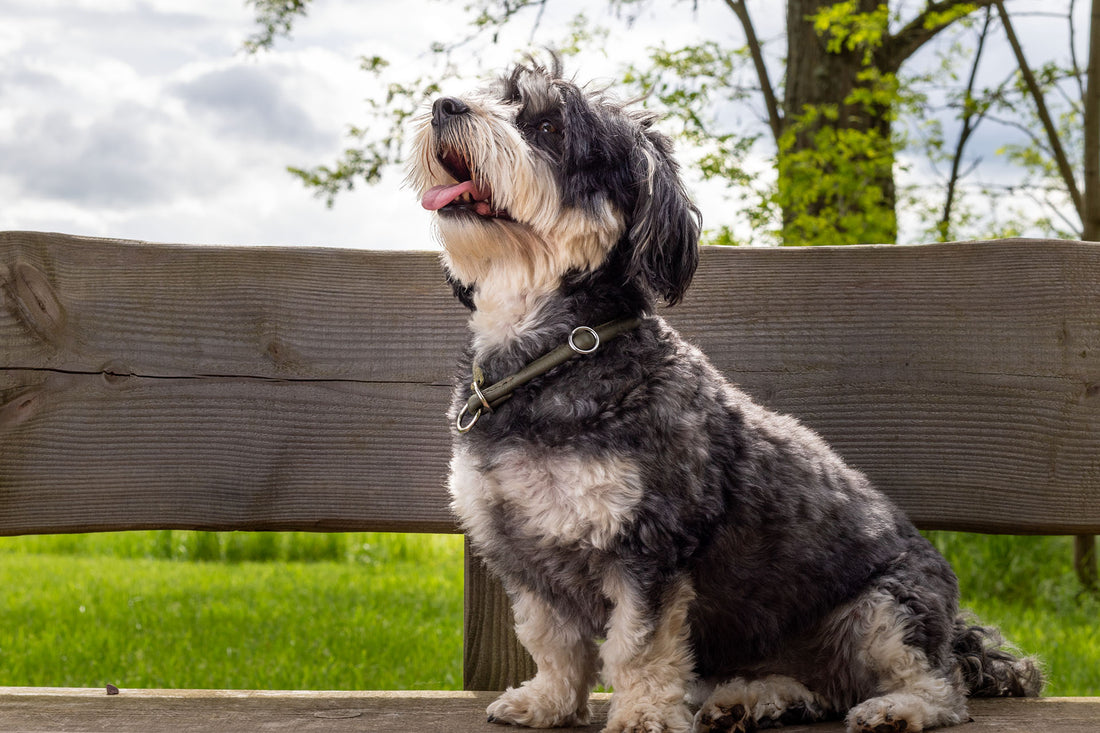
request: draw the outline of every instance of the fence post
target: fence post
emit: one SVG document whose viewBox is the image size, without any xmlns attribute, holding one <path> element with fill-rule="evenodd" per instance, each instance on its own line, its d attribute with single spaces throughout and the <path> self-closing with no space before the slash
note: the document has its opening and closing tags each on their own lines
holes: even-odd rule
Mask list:
<svg viewBox="0 0 1100 733">
<path fill-rule="evenodd" d="M 497 578 L 491 575 L 479 557 L 473 552 L 467 538 L 465 545 L 464 628 L 463 671 L 465 690 L 502 690 L 513 687 L 534 676 L 535 665 L 529 654 L 519 643 L 514 632 L 514 620 L 510 601 Z"/>
<path fill-rule="evenodd" d="M 1096 590 L 1098 582 L 1098 565 L 1095 535 L 1077 535 L 1075 539 L 1075 548 L 1074 565 L 1079 579 L 1085 588 L 1089 590 Z"/>
</svg>

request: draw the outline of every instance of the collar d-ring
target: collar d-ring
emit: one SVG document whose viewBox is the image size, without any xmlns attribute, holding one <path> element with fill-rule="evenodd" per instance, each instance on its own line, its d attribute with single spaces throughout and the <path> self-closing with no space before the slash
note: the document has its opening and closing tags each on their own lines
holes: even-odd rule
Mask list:
<svg viewBox="0 0 1100 733">
<path fill-rule="evenodd" d="M 578 326 L 572 330 L 568 338 L 568 345 L 572 350 L 578 354 L 588 354 L 597 350 L 600 345 L 600 337 L 596 330 L 587 326 Z M 578 337 L 588 337 L 581 340 L 591 340 L 592 345 L 589 347 L 585 347 L 577 343 Z"/>
<path fill-rule="evenodd" d="M 463 424 L 463 416 L 466 415 L 469 409 L 469 404 L 464 405 L 456 421 L 456 428 L 459 433 L 466 433 L 473 427 L 484 412 L 492 412 L 492 408 L 482 392 L 478 380 L 471 381 L 471 388 L 474 394 L 481 404 L 471 416 L 468 423 Z"/>
<path fill-rule="evenodd" d="M 455 422 L 455 427 L 458 432 L 464 434 L 472 429 L 482 414 L 482 409 L 478 409 L 470 417 L 469 422 L 463 423 L 463 417 L 467 414 L 468 408 L 467 404 L 463 406 Z"/>
</svg>

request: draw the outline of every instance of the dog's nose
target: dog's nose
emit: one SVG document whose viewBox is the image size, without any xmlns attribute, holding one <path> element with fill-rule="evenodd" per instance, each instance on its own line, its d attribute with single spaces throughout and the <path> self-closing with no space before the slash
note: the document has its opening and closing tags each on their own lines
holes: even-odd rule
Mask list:
<svg viewBox="0 0 1100 733">
<path fill-rule="evenodd" d="M 445 124 L 453 118 L 464 115 L 469 112 L 469 107 L 459 99 L 452 97 L 444 97 L 435 101 L 433 105 L 433 125 L 438 128 Z"/>
</svg>

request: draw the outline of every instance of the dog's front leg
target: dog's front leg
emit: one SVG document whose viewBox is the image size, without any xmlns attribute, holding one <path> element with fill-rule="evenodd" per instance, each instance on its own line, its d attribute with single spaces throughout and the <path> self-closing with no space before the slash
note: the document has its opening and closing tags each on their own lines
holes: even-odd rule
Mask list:
<svg viewBox="0 0 1100 733">
<path fill-rule="evenodd" d="M 520 642 L 531 654 L 537 666 L 537 675 L 517 688 L 510 688 L 486 709 L 491 722 L 540 728 L 587 725 L 590 718 L 588 696 L 595 684 L 597 651 L 594 639 L 585 635 L 578 624 L 562 617 L 547 603 L 533 594 L 524 591 L 514 595 L 513 611 L 516 619 L 516 632 Z"/>
<path fill-rule="evenodd" d="M 691 729 L 691 718 L 684 699 L 688 682 L 692 679 L 693 662 L 688 639 L 687 611 L 695 595 L 687 578 L 672 583 L 662 590 L 646 592 L 625 575 L 611 575 L 605 583 L 605 592 L 614 604 L 605 641 L 600 650 L 605 680 L 613 689 L 608 724 L 602 733 L 683 733 Z"/>
</svg>

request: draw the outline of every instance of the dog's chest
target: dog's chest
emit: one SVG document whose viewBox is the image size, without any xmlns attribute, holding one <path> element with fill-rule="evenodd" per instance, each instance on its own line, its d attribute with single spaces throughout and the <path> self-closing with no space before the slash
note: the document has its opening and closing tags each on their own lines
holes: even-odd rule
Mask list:
<svg viewBox="0 0 1100 733">
<path fill-rule="evenodd" d="M 577 545 L 604 550 L 633 518 L 642 494 L 642 486 L 637 467 L 628 459 L 613 456 L 593 457 L 570 451 L 529 453 L 522 450 L 510 449 L 491 457 L 475 456 L 459 447 L 452 458 L 450 486 L 454 509 L 467 533 L 482 546 L 498 544 L 505 535 L 542 545 Z"/>
</svg>

